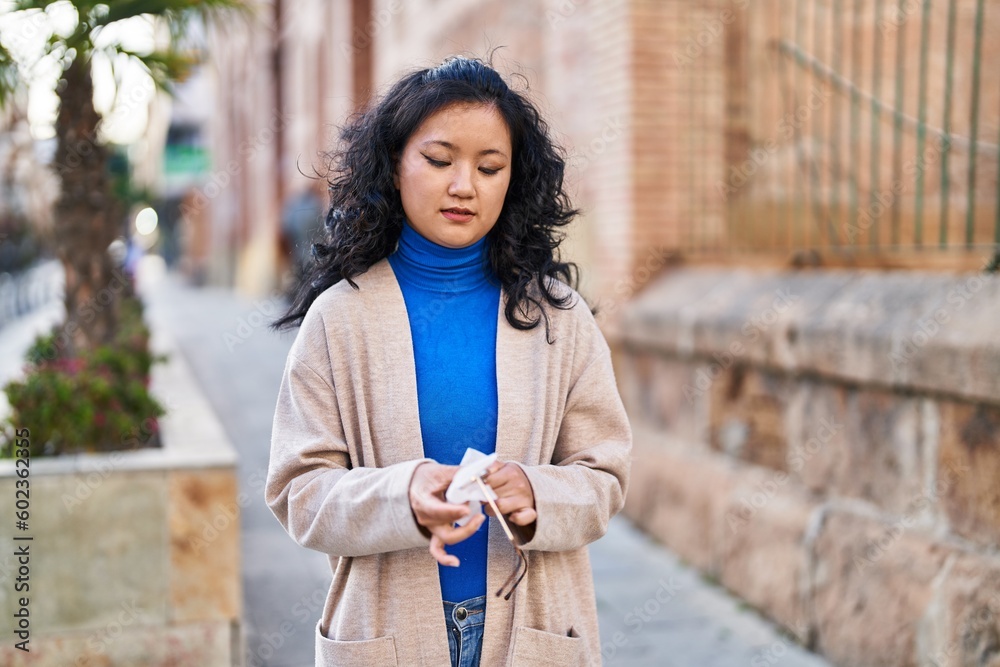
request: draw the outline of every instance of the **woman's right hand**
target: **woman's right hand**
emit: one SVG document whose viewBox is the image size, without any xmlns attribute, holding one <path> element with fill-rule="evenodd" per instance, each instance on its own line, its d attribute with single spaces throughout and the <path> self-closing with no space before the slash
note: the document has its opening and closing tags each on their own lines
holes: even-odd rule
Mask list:
<svg viewBox="0 0 1000 667">
<path fill-rule="evenodd" d="M 459 559 L 445 551 L 444 546 L 461 542 L 475 533 L 486 517 L 481 513 L 472 519 L 464 526 L 454 527 L 454 523 L 471 512 L 466 505 L 458 505 L 446 502 L 444 495 L 459 466 L 447 466 L 432 462 L 424 462 L 415 469 L 409 488 L 409 498 L 412 512 L 417 523 L 423 533 L 431 538 L 429 550 L 437 562 L 443 565 L 458 567 Z"/>
</svg>

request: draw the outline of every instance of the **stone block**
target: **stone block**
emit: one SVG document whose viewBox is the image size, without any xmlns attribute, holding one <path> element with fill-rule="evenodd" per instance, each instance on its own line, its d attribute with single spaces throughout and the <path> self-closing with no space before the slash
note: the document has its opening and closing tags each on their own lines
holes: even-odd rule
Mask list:
<svg viewBox="0 0 1000 667">
<path fill-rule="evenodd" d="M 741 365 L 734 365 L 719 374 L 712 384 L 709 412 L 711 445 L 713 449 L 748 462 L 778 470 L 786 469 L 787 444 L 784 416 L 793 381 L 783 375 L 754 369 Z"/>
<path fill-rule="evenodd" d="M 770 359 L 773 364 L 787 369 L 810 370 L 822 368 L 842 369 L 848 340 L 841 330 L 818 325 L 828 315 L 828 306 L 857 280 L 857 274 L 849 271 L 825 270 L 820 272 L 783 274 L 784 286 L 794 303 L 783 330 L 773 330 L 768 338 L 768 345 L 764 351 L 771 350 L 771 354 L 762 356 L 762 361 Z M 837 316 L 849 321 L 853 314 L 850 308 L 834 310 Z"/>
<path fill-rule="evenodd" d="M 856 667 L 909 666 L 918 664 L 917 634 L 920 623 L 932 599 L 933 584 L 950 552 L 949 548 L 915 533 L 902 521 L 890 524 L 831 509 L 814 544 L 811 596 L 811 610 L 815 627 L 816 651 L 826 656 L 835 664 Z"/>
<path fill-rule="evenodd" d="M 940 424 L 940 441 L 938 449 L 938 486 L 942 490 L 941 503 L 953 531 L 984 546 L 1000 547 L 1000 408 L 964 403 L 943 401 L 939 404 Z"/>
<path fill-rule="evenodd" d="M 679 358 L 641 347 L 630 347 L 622 357 L 620 372 L 623 402 L 632 419 L 640 420 L 653 427 L 667 431 L 689 443 L 707 444 L 707 417 L 709 401 L 708 391 L 701 388 L 697 374 L 699 367 L 693 360 Z"/>
<path fill-rule="evenodd" d="M 932 301 L 905 326 L 897 330 L 893 346 L 895 382 L 920 389 L 944 391 L 975 399 L 984 399 L 994 404 L 1000 403 L 1000 340 L 997 317 L 986 317 L 986 313 L 996 313 L 1000 304 L 1000 276 L 994 274 L 973 273 L 951 276 L 937 276 L 938 284 L 932 286 L 937 300 Z"/>
<path fill-rule="evenodd" d="M 665 435 L 640 424 L 633 424 L 633 456 L 629 490 L 624 511 L 637 525 L 703 571 L 718 573 L 722 531 L 726 529 L 725 520 L 727 498 L 737 479 L 736 470 L 722 456 L 685 451 L 684 446 Z"/>
<path fill-rule="evenodd" d="M 168 493 L 169 501 L 168 528 L 170 535 L 170 620 L 175 623 L 208 620 L 225 620 L 239 617 L 241 600 L 240 549 L 240 509 L 235 471 L 231 469 L 214 470 L 174 471 L 168 473 Z"/>
<path fill-rule="evenodd" d="M 798 490 L 786 472 L 753 469 L 742 473 L 740 482 L 728 499 L 723 535 L 720 580 L 729 589 L 795 634 L 800 641 L 807 641 L 808 620 L 803 600 L 803 585 L 808 569 L 808 553 L 804 545 L 806 532 L 816 505 Z"/>
<path fill-rule="evenodd" d="M 731 288 L 752 278 L 752 272 L 736 269 L 734 275 L 712 270 L 681 269 L 668 272 L 664 278 L 656 279 L 625 307 L 622 329 L 625 340 L 647 344 L 685 357 L 704 349 L 704 344 L 696 339 L 696 326 L 701 322 L 710 322 L 718 314 L 723 313 L 735 297 Z"/>
<path fill-rule="evenodd" d="M 676 358 L 659 355 L 656 359 L 653 382 L 655 399 L 654 404 L 659 414 L 663 428 L 691 445 L 696 445 L 707 450 L 709 442 L 709 416 L 710 394 L 697 391 L 699 366 L 690 358 Z"/>
<path fill-rule="evenodd" d="M 651 352 L 646 348 L 630 346 L 623 350 L 619 365 L 616 369 L 616 376 L 619 381 L 621 395 L 624 406 L 632 419 L 640 419 L 651 422 L 656 419 L 655 411 L 652 406 L 653 359 L 657 356 L 657 352 Z"/>
<path fill-rule="evenodd" d="M 894 369 L 893 352 L 898 338 L 907 334 L 915 327 L 920 316 L 943 301 L 947 280 L 935 274 L 861 271 L 848 273 L 854 277 L 800 322 L 793 351 L 797 368 L 810 370 L 834 377 L 878 383 L 894 383 L 903 378 Z M 839 337 L 842 342 L 835 355 L 817 354 L 813 341 L 827 341 L 829 336 Z"/>
<path fill-rule="evenodd" d="M 130 471 L 85 475 L 41 475 L 31 479 L 32 502 L 29 534 L 34 536 L 30 552 L 30 604 L 33 632 L 66 631 L 100 627 L 117 621 L 125 605 L 143 623 L 166 623 L 168 569 L 164 552 L 166 505 L 165 477 L 163 473 Z M 0 482 L 0 510 L 12 517 L 14 478 L 3 478 Z M 0 611 L 9 619 L 18 595 L 11 586 L 5 585 L 0 588 Z M 6 625 L 0 632 L 0 639 L 9 644 L 10 630 Z"/>
<path fill-rule="evenodd" d="M 717 286 L 706 300 L 714 309 L 700 308 L 694 326 L 695 348 L 702 356 L 717 359 L 729 356 L 752 363 L 777 368 L 790 368 L 794 361 L 789 353 L 789 333 L 801 311 L 807 305 L 798 292 L 801 285 L 782 272 L 768 271 L 744 272 L 738 271 L 729 276 L 721 275 Z"/>
<path fill-rule="evenodd" d="M 918 639 L 918 666 L 923 667 L 1000 667 L 1000 560 L 970 553 L 956 553 L 946 564 L 944 574 L 935 582 L 933 599 L 922 621 Z"/>
<path fill-rule="evenodd" d="M 796 382 L 786 419 L 790 443 L 786 469 L 812 491 L 824 496 L 867 500 L 891 513 L 900 514 L 912 512 L 914 503 L 924 495 L 930 467 L 923 438 L 922 399 L 875 390 L 863 390 L 800 379 Z"/>
</svg>

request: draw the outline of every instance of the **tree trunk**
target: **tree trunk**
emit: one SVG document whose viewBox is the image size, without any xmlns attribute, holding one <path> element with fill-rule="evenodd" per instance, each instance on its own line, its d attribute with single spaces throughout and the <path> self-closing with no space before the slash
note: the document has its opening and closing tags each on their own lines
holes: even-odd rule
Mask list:
<svg viewBox="0 0 1000 667">
<path fill-rule="evenodd" d="M 60 107 L 56 124 L 57 143 L 55 166 L 61 178 L 61 191 L 55 208 L 54 233 L 56 252 L 65 270 L 66 282 L 65 298 L 66 318 L 57 341 L 61 357 L 72 357 L 82 351 L 110 342 L 116 331 L 119 301 L 128 279 L 113 266 L 107 247 L 118 235 L 118 221 L 111 216 L 115 210 L 107 167 L 107 151 L 97 140 L 97 129 L 100 118 L 93 105 L 93 89 L 89 60 L 78 54 L 64 74 L 59 91 Z"/>
</svg>

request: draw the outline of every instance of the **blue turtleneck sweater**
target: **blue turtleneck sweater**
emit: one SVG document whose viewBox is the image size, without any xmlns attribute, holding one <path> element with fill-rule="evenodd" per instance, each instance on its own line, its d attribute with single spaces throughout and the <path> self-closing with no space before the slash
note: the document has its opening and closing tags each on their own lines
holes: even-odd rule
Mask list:
<svg viewBox="0 0 1000 667">
<path fill-rule="evenodd" d="M 445 465 L 458 465 L 469 446 L 487 454 L 495 451 L 497 428 L 496 340 L 500 291 L 500 284 L 488 262 L 488 238 L 484 237 L 468 247 L 455 249 L 439 245 L 422 236 L 405 220 L 397 250 L 387 258 L 401 288 L 408 315 L 414 351 L 420 425 L 425 456 Z M 485 521 L 473 537 L 445 549 L 461 561 L 459 568 L 438 565 L 443 599 L 455 603 L 486 594 L 487 525 Z"/>
</svg>

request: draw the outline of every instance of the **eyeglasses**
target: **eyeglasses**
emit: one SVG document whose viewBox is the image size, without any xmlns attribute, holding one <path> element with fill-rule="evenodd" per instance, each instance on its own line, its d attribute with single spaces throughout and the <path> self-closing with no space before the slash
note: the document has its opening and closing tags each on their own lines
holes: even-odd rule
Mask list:
<svg viewBox="0 0 1000 667">
<path fill-rule="evenodd" d="M 504 589 L 511 585 L 510 589 L 504 596 L 504 600 L 509 600 L 514 591 L 526 574 L 528 567 L 527 558 L 492 498 L 490 491 L 480 475 L 475 478 L 507 537 L 513 545 L 518 558 L 518 562 L 515 569 L 496 593 L 497 598 L 503 593 Z"/>
</svg>

